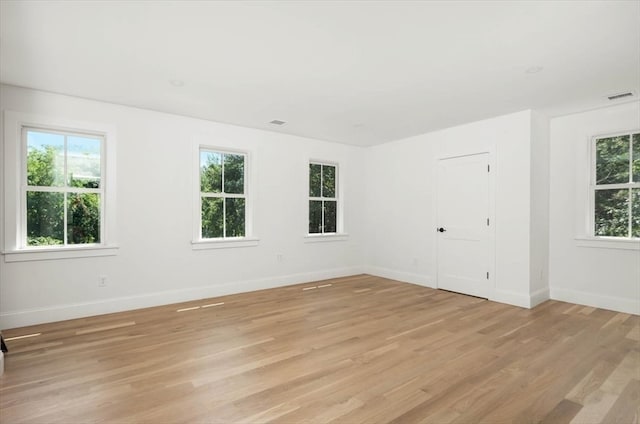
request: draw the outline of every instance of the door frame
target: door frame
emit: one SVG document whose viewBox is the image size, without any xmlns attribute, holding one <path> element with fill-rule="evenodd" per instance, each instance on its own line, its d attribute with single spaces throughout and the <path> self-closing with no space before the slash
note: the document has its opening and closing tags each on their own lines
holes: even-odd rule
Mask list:
<svg viewBox="0 0 640 424">
<path fill-rule="evenodd" d="M 488 217 L 490 221 L 487 244 L 488 252 L 488 263 L 487 265 L 489 274 L 487 299 L 493 299 L 496 286 L 496 244 L 495 193 L 496 172 L 495 155 L 488 148 L 475 151 L 470 151 L 462 153 L 443 155 L 437 155 L 435 158 L 435 178 L 433 215 L 436 219 L 432 231 L 436 232 L 436 228 L 440 225 L 439 221 L 438 211 L 439 201 L 438 197 L 440 180 L 439 169 L 440 161 L 483 154 L 487 154 L 487 160 L 490 169 L 488 173 Z M 435 273 L 435 288 L 440 290 L 439 279 L 440 281 L 439 260 L 440 237 L 436 235 L 435 239 L 435 262 L 436 266 Z"/>
</svg>

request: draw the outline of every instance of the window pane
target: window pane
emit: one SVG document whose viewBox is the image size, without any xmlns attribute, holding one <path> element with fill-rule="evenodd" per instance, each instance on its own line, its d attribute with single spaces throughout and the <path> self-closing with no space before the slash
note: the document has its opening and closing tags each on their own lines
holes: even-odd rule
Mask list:
<svg viewBox="0 0 640 424">
<path fill-rule="evenodd" d="M 638 133 L 633 135 L 633 166 L 632 164 L 633 172 L 633 182 L 640 182 L 640 133 Z"/>
<path fill-rule="evenodd" d="M 321 197 L 321 170 L 322 166 L 318 164 L 309 164 L 309 197 Z"/>
<path fill-rule="evenodd" d="M 322 201 L 309 201 L 309 234 L 322 233 Z"/>
<path fill-rule="evenodd" d="M 100 188 L 101 170 L 101 141 L 98 139 L 73 136 L 67 137 L 67 162 L 68 184 L 72 187 L 95 188 Z"/>
<path fill-rule="evenodd" d="M 615 189 L 611 190 L 595 190 L 595 236 L 605 236 L 628 237 L 629 213 L 628 207 L 629 197 L 629 189 Z"/>
<path fill-rule="evenodd" d="M 325 201 L 324 204 L 325 209 L 324 210 L 324 233 L 335 233 L 336 231 L 337 202 L 333 201 Z"/>
<path fill-rule="evenodd" d="M 200 170 L 201 192 L 216 193 L 222 192 L 222 154 L 216 152 L 204 151 L 200 151 Z"/>
<path fill-rule="evenodd" d="M 64 244 L 64 193 L 39 192 L 27 192 L 27 246 L 51 245 Z"/>
<path fill-rule="evenodd" d="M 68 244 L 79 244 L 100 243 L 100 195 L 95 193 L 68 193 L 68 199 L 67 222 L 67 240 Z"/>
<path fill-rule="evenodd" d="M 30 186 L 64 186 L 64 135 L 54 134 L 28 130 L 27 133 L 27 184 Z"/>
<path fill-rule="evenodd" d="M 331 198 L 335 197 L 336 189 L 336 167 L 334 166 L 323 165 L 323 180 L 322 197 L 327 197 Z"/>
<path fill-rule="evenodd" d="M 629 183 L 629 136 L 614 137 L 599 139 L 596 143 L 596 184 L 604 184 Z"/>
<path fill-rule="evenodd" d="M 640 189 L 634 188 L 632 191 L 632 237 L 640 237 Z"/>
<path fill-rule="evenodd" d="M 211 238 L 219 238 L 223 237 L 223 198 L 210 198 L 202 197 L 202 239 Z"/>
<path fill-rule="evenodd" d="M 226 198 L 226 237 L 245 237 L 245 198 Z"/>
<path fill-rule="evenodd" d="M 232 194 L 244 194 L 244 155 L 224 154 L 224 192 Z"/>
</svg>

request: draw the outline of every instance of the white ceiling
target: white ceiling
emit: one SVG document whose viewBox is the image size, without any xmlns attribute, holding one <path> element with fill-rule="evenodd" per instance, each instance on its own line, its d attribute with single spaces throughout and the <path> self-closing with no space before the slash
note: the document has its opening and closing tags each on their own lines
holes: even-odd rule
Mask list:
<svg viewBox="0 0 640 424">
<path fill-rule="evenodd" d="M 148 1 L 136 2 L 0 1 L 0 80 L 4 83 L 320 139 L 358 145 L 373 145 L 467 122 L 530 108 L 556 115 L 607 105 L 606 94 L 640 89 L 640 1 L 490 1 L 424 2 L 380 1 L 184 2 Z M 282 128 L 267 123 L 274 119 L 288 121 Z M 540 73 L 526 73 L 527 68 L 544 67 Z M 180 88 L 170 84 L 173 79 L 185 82 Z"/>
</svg>

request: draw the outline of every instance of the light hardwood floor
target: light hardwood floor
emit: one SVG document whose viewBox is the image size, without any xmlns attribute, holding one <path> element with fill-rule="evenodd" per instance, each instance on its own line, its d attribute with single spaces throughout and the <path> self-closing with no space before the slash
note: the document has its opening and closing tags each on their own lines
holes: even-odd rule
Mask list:
<svg viewBox="0 0 640 424">
<path fill-rule="evenodd" d="M 185 422 L 228 423 L 253 422 L 298 423 L 538 423 L 638 423 L 640 399 L 640 317 L 550 300 L 531 311 L 458 294 L 363 275 L 320 282 L 4 331 L 5 338 L 41 332 L 40 336 L 10 340 L 5 373 L 0 379 L 0 423 L 31 423 L 172 423 Z"/>
</svg>

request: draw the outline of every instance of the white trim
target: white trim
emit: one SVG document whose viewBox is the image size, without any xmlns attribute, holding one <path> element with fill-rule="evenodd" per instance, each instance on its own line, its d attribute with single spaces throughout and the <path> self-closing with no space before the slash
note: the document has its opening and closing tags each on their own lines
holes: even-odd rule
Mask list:
<svg viewBox="0 0 640 424">
<path fill-rule="evenodd" d="M 304 242 L 307 243 L 325 242 L 344 241 L 348 240 L 349 235 L 346 233 L 320 233 L 316 234 L 309 234 L 304 237 Z"/>
<path fill-rule="evenodd" d="M 550 299 L 550 291 L 548 287 L 545 287 L 545 288 L 538 290 L 534 292 L 529 295 L 530 300 L 529 302 L 530 308 L 533 308 L 538 305 Z"/>
<path fill-rule="evenodd" d="M 436 289 L 435 281 L 433 277 L 426 275 L 413 273 L 374 266 L 365 266 L 365 272 L 371 275 L 394 280 L 426 287 Z"/>
<path fill-rule="evenodd" d="M 307 237 L 312 237 L 330 235 L 336 234 L 341 235 L 345 234 L 344 221 L 344 178 L 340 162 L 328 160 L 309 158 L 306 164 L 306 173 L 307 177 L 306 192 L 306 233 Z M 336 201 L 336 233 L 324 233 L 324 208 L 322 217 L 323 229 L 323 233 L 309 233 L 309 205 L 310 201 Z M 310 177 L 310 164 L 335 167 L 335 180 L 336 184 L 335 197 L 313 197 L 309 195 Z M 322 188 L 322 174 L 321 176 L 321 190 Z"/>
<path fill-rule="evenodd" d="M 92 257 L 107 256 L 114 256 L 118 254 L 118 246 L 86 245 L 81 247 L 71 246 L 73 247 L 66 246 L 57 248 L 53 247 L 33 248 L 3 252 L 5 262 L 21 262 L 26 261 L 49 260 L 66 259 Z"/>
<path fill-rule="evenodd" d="M 548 289 L 544 288 L 528 295 L 506 290 L 491 289 L 489 292 L 488 300 L 529 309 L 549 299 L 549 293 Z M 429 276 L 373 266 L 368 266 L 364 268 L 366 273 L 372 275 L 431 288 L 437 289 L 434 278 Z"/>
<path fill-rule="evenodd" d="M 107 299 L 98 301 L 69 304 L 50 307 L 8 311 L 0 313 L 0 328 L 13 328 L 91 316 L 170 304 L 187 301 L 212 298 L 227 295 L 298 284 L 362 274 L 363 268 L 355 266 L 280 276 L 274 276 L 262 279 L 226 282 L 221 284 L 209 285 L 198 287 Z"/>
<path fill-rule="evenodd" d="M 640 251 L 640 239 L 617 238 L 615 237 L 607 238 L 609 237 L 575 237 L 576 246 L 580 247 L 593 248 L 615 249 L 628 250 L 635 250 Z"/>
<path fill-rule="evenodd" d="M 489 300 L 501 303 L 503 303 L 524 308 L 531 308 L 531 296 L 527 294 L 524 294 L 509 290 L 493 289 L 488 299 Z"/>
<path fill-rule="evenodd" d="M 71 120 L 61 117 L 29 114 L 6 110 L 4 114 L 4 213 L 3 253 L 6 262 L 29 260 L 41 260 L 110 255 L 117 254 L 116 226 L 116 150 L 117 138 L 115 126 L 109 124 Z M 50 246 L 46 249 L 21 248 L 23 226 L 22 221 L 23 211 L 22 190 L 24 169 L 22 131 L 23 127 L 74 133 L 103 137 L 101 158 L 102 162 L 101 187 L 103 194 L 101 198 L 101 232 L 101 241 L 99 245 Z"/>
<path fill-rule="evenodd" d="M 606 184 L 596 185 L 591 188 L 596 191 L 601 190 L 608 190 L 636 188 L 640 188 L 640 183 L 619 183 L 615 184 Z"/>
<path fill-rule="evenodd" d="M 599 139 L 615 137 L 640 133 L 640 128 L 635 128 L 637 129 L 626 130 L 622 130 L 616 131 L 597 134 L 593 135 L 591 138 L 592 140 Z"/>
<path fill-rule="evenodd" d="M 192 250 L 202 250 L 215 249 L 228 248 L 251 247 L 259 245 L 259 238 L 239 237 L 237 238 L 206 239 L 196 241 L 192 241 Z"/>
<path fill-rule="evenodd" d="M 620 131 L 604 134 L 592 136 L 589 141 L 589 190 L 587 198 L 587 209 L 586 226 L 584 234 L 579 234 L 576 240 L 594 240 L 603 238 L 595 235 L 595 192 L 598 190 L 621 189 L 631 190 L 640 188 L 640 182 L 632 182 L 608 184 L 597 184 L 596 178 L 597 152 L 597 141 L 603 139 L 624 136 L 629 136 L 629 178 L 632 179 L 633 149 L 633 135 L 640 134 L 640 129 L 626 131 Z M 586 247 L 595 247 L 619 249 L 629 249 L 622 244 L 602 243 L 596 245 L 580 244 L 579 242 L 577 246 Z M 629 210 L 629 223 L 628 234 L 631 234 L 632 216 L 632 202 L 630 201 L 628 206 Z M 636 239 L 627 237 L 610 237 L 613 239 L 633 242 L 640 239 Z M 629 197 L 633 193 L 629 191 Z"/>
<path fill-rule="evenodd" d="M 555 287 L 551 287 L 550 292 L 550 299 L 583 305 L 631 314 L 640 315 L 640 297 L 634 299 L 603 295 Z"/>
<path fill-rule="evenodd" d="M 106 211 L 104 206 L 106 173 L 105 164 L 106 140 L 106 134 L 96 133 L 90 133 L 86 131 L 78 131 L 62 130 L 40 126 L 36 127 L 22 124 L 21 129 L 21 170 L 20 193 L 20 221 L 21 231 L 19 243 L 19 249 L 28 249 L 32 247 L 27 244 L 27 193 L 44 192 L 63 194 L 63 242 L 60 247 L 50 246 L 54 249 L 65 248 L 73 245 L 68 242 L 68 207 L 69 195 L 78 194 L 98 194 L 100 201 L 100 212 L 99 237 L 101 241 L 98 245 L 102 245 L 105 236 L 104 225 Z M 52 134 L 64 137 L 63 150 L 64 157 L 63 166 L 63 183 L 59 186 L 32 186 L 28 184 L 28 171 L 26 166 L 28 159 L 28 132 Z M 100 141 L 100 185 L 98 189 L 91 188 L 71 187 L 68 182 L 69 173 L 68 164 L 68 137 L 83 137 Z"/>
<path fill-rule="evenodd" d="M 248 150 L 244 150 L 212 145 L 204 143 L 201 139 L 193 141 L 193 163 L 194 168 L 192 185 L 193 189 L 192 240 L 192 250 L 220 249 L 255 246 L 259 244 L 259 240 L 255 235 L 253 219 L 255 213 L 253 200 L 256 183 L 253 168 L 255 160 L 255 152 Z M 223 154 L 243 155 L 244 159 L 244 187 L 243 194 L 201 192 L 200 169 L 200 155 L 203 150 Z M 243 198 L 245 202 L 245 237 L 227 237 L 206 239 L 202 238 L 202 222 L 201 201 L 202 197 L 215 198 Z M 225 232 L 227 222 L 223 222 Z M 224 172 L 222 182 L 224 191 Z"/>
</svg>

